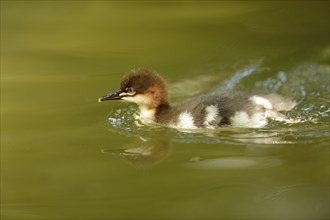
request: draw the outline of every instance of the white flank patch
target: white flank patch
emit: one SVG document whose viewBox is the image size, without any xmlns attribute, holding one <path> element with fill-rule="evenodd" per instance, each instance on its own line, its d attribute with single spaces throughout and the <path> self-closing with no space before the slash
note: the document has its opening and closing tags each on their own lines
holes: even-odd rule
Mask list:
<svg viewBox="0 0 330 220">
<path fill-rule="evenodd" d="M 263 112 L 257 112 L 256 114 L 255 112 L 251 118 L 251 123 L 252 123 L 251 127 L 254 128 L 261 128 L 267 125 L 268 123 L 268 121 L 265 113 Z"/>
<path fill-rule="evenodd" d="M 249 99 L 251 100 L 257 105 L 264 107 L 266 109 L 271 109 L 269 110 L 273 109 L 273 106 L 269 100 L 265 98 L 258 96 L 253 96 Z"/>
<path fill-rule="evenodd" d="M 194 125 L 194 121 L 192 116 L 191 113 L 185 112 L 184 112 L 179 115 L 177 123 L 173 126 L 176 128 L 190 129 L 194 129 L 197 127 Z"/>
<path fill-rule="evenodd" d="M 242 111 L 238 111 L 230 118 L 233 126 L 236 127 L 256 128 L 260 128 L 265 126 L 266 124 L 267 126 L 267 121 L 265 113 L 261 112 L 256 113 L 251 116 L 253 117 L 249 117 L 247 113 L 247 112 Z"/>
<path fill-rule="evenodd" d="M 210 105 L 205 108 L 206 114 L 204 125 L 209 126 L 210 126 L 210 123 L 214 121 L 218 115 L 219 113 L 218 109 L 216 105 Z M 212 125 L 211 127 L 213 127 Z"/>
</svg>

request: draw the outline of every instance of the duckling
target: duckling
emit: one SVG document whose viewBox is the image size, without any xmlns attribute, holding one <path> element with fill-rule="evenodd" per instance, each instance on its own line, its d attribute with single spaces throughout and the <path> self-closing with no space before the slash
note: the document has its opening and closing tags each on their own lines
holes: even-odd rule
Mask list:
<svg viewBox="0 0 330 220">
<path fill-rule="evenodd" d="M 276 94 L 269 94 L 263 95 L 246 93 L 238 91 L 217 91 L 191 98 L 180 104 L 173 105 L 169 103 L 167 87 L 165 82 L 159 74 L 149 70 L 143 69 L 135 71 L 133 70 L 124 75 L 120 85 L 120 89 L 99 98 L 99 102 L 110 100 L 122 100 L 135 103 L 139 106 L 139 112 L 136 117 L 144 124 L 150 124 L 155 123 L 179 129 L 195 129 L 199 128 L 216 129 L 226 126 L 252 128 L 262 128 L 268 124 L 269 119 L 280 121 L 290 122 L 280 111 L 288 111 L 292 109 L 296 106 L 295 102 Z"/>
</svg>

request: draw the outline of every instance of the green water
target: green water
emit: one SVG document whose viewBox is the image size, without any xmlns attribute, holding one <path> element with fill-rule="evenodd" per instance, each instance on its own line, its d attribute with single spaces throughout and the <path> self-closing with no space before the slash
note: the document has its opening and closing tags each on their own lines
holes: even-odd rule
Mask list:
<svg viewBox="0 0 330 220">
<path fill-rule="evenodd" d="M 161 2 L 107 1 L 1 1 L 1 219 L 329 219 L 329 99 L 329 1 L 278 1 Z M 225 129 L 214 131 L 183 132 L 161 127 L 138 126 L 132 118 L 137 106 L 116 102 L 97 103 L 99 97 L 117 88 L 123 74 L 133 68 L 150 68 L 159 71 L 169 83 L 171 100 L 176 102 L 200 93 L 220 89 L 266 92 L 277 92 L 302 103 L 286 116 L 302 122 L 296 124 L 272 123 L 264 129 Z"/>
</svg>

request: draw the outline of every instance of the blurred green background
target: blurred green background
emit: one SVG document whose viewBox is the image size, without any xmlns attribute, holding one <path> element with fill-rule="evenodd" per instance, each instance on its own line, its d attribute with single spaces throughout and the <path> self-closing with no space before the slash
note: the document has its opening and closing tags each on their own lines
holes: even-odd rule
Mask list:
<svg viewBox="0 0 330 220">
<path fill-rule="evenodd" d="M 1 1 L 1 219 L 329 219 L 329 1 L 147 1 Z M 124 72 L 138 68 L 149 68 L 159 71 L 169 83 L 171 101 L 178 101 L 196 94 L 219 88 L 237 89 L 245 91 L 278 92 L 295 100 L 305 100 L 288 116 L 305 121 L 294 125 L 275 123 L 264 129 L 226 129 L 214 132 L 184 133 L 165 128 L 137 127 L 133 121 L 134 106 L 117 103 L 97 103 L 99 97 L 117 88 Z M 145 149 L 152 156 L 130 155 L 122 149 Z M 139 137 L 150 140 L 144 143 Z"/>
</svg>

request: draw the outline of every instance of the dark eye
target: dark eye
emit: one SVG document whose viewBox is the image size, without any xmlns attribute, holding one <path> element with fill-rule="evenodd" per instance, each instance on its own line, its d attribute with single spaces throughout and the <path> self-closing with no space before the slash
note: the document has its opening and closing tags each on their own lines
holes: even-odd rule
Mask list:
<svg viewBox="0 0 330 220">
<path fill-rule="evenodd" d="M 134 93 L 134 89 L 131 87 L 127 89 L 127 93 Z"/>
</svg>

